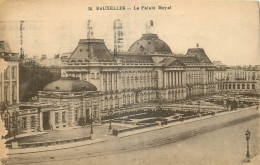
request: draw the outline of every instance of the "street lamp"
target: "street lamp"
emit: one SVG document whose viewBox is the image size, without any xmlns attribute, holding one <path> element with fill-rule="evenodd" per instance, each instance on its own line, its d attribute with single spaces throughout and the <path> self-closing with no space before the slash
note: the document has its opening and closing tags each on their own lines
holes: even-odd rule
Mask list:
<svg viewBox="0 0 260 165">
<path fill-rule="evenodd" d="M 90 119 L 91 132 L 89 133 L 93 134 L 93 118 L 91 114 Z"/>
<path fill-rule="evenodd" d="M 15 109 L 12 114 L 12 118 L 11 116 L 12 122 L 12 130 L 13 128 L 12 132 L 13 130 L 14 141 L 16 141 L 16 136 L 18 124 L 17 125 L 18 121 L 18 113 Z"/>
<path fill-rule="evenodd" d="M 162 105 L 159 105 L 156 107 L 158 120 L 159 122 L 159 119 L 162 107 L 160 106 Z"/>
<path fill-rule="evenodd" d="M 160 114 L 162 109 L 161 104 L 162 101 L 161 100 L 162 96 L 159 94 L 158 98 L 159 96 L 159 104 L 156 108 L 158 118 L 158 122 L 159 120 Z"/>
<path fill-rule="evenodd" d="M 110 120 L 109 131 L 109 133 L 112 128 L 112 116 L 113 112 L 112 107 L 111 105 L 109 112 L 108 110 L 108 115 L 110 116 Z"/>
<path fill-rule="evenodd" d="M 247 144 L 247 152 L 246 157 L 248 162 L 250 162 L 250 158 L 249 147 L 249 141 L 251 132 L 247 129 L 246 133 L 245 133 Z"/>
</svg>

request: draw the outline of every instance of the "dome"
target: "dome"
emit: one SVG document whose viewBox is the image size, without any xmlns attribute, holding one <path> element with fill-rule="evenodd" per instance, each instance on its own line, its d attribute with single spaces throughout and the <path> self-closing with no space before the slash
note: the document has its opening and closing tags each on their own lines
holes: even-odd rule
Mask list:
<svg viewBox="0 0 260 165">
<path fill-rule="evenodd" d="M 43 91 L 49 91 L 66 92 L 74 92 L 91 91 L 97 91 L 97 90 L 96 86 L 89 82 L 80 80 L 78 77 L 63 77 L 56 81 L 50 83 L 46 86 L 44 87 Z"/>
<path fill-rule="evenodd" d="M 171 54 L 172 52 L 169 46 L 163 41 L 158 38 L 157 34 L 143 34 L 141 38 L 142 39 L 140 39 L 133 43 L 131 47 L 129 48 L 128 52 L 132 54 Z"/>
</svg>

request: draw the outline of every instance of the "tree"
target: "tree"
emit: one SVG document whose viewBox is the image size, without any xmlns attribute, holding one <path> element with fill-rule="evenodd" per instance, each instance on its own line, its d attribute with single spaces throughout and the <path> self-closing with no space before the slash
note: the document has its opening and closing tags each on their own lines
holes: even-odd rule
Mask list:
<svg viewBox="0 0 260 165">
<path fill-rule="evenodd" d="M 8 107 L 8 103 L 6 102 L 1 102 L 0 105 L 0 112 L 1 114 L 5 112 L 6 111 Z"/>
<path fill-rule="evenodd" d="M 24 102 L 30 101 L 30 99 L 38 94 L 38 91 L 43 90 L 44 87 L 49 83 L 53 81 L 58 78 L 54 78 L 54 74 L 50 72 L 47 68 L 39 65 L 38 63 L 30 61 L 31 62 L 22 62 L 24 61 L 20 62 L 19 71 L 20 83 L 19 81 L 20 89 L 20 101 Z"/>
</svg>

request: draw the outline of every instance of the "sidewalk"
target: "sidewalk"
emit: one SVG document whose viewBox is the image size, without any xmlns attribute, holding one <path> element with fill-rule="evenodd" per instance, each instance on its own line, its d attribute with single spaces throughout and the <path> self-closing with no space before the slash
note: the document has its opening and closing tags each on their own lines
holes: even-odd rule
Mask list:
<svg viewBox="0 0 260 165">
<path fill-rule="evenodd" d="M 249 160 L 251 161 L 249 162 L 244 162 L 241 164 L 246 165 L 259 165 L 260 163 L 260 154 L 257 155 Z"/>
<path fill-rule="evenodd" d="M 14 149 L 8 150 L 8 155 L 14 155 L 19 154 L 32 153 L 43 152 L 48 151 L 59 150 L 71 148 L 82 146 L 93 144 L 106 141 L 107 140 L 105 140 L 98 138 L 96 139 L 90 140 L 78 142 L 65 144 L 59 145 L 50 146 L 46 147 L 29 148 L 26 148 L 26 150 L 22 149 Z"/>
<path fill-rule="evenodd" d="M 24 135 L 19 137 L 17 135 L 17 140 L 19 144 L 28 143 L 50 142 L 53 141 L 59 141 L 71 139 L 86 137 L 90 136 L 91 129 L 89 125 L 88 126 L 72 127 L 60 130 L 52 130 L 48 131 L 29 134 L 29 136 Z M 105 125 L 94 125 L 93 127 L 93 131 L 95 135 L 96 138 L 101 137 L 107 134 L 109 125 L 107 124 L 103 124 Z M 113 128 L 121 129 L 123 128 L 127 128 L 120 125 L 116 125 L 112 124 Z M 6 143 L 9 144 L 12 142 L 10 141 Z"/>
</svg>

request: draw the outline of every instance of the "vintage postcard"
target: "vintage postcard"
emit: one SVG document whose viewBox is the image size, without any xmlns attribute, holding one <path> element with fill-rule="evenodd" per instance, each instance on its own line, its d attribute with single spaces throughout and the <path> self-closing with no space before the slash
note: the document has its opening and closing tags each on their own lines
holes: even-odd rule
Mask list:
<svg viewBox="0 0 260 165">
<path fill-rule="evenodd" d="M 0 153 L 0 164 L 8 165 L 19 164 L 46 164 L 133 165 L 219 165 L 260 164 L 260 134 L 259 130 L 260 74 L 259 1 L 185 0 L 166 0 L 162 1 L 150 0 L 115 0 L 111 1 L 69 0 L 0 0 Z"/>
</svg>

